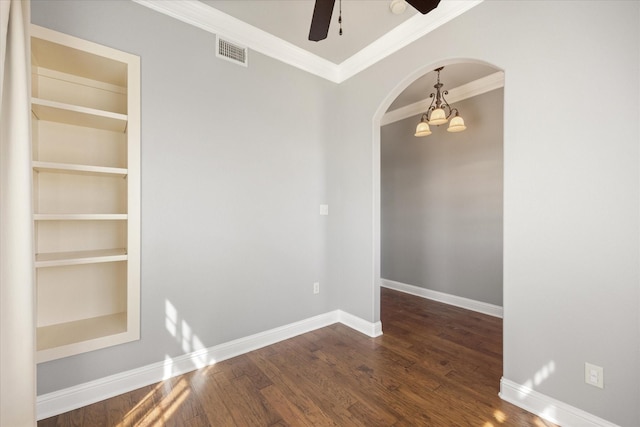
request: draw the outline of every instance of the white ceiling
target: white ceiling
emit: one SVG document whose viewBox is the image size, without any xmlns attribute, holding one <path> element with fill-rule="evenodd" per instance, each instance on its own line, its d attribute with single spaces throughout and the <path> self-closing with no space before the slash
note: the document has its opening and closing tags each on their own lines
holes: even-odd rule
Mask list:
<svg viewBox="0 0 640 427">
<path fill-rule="evenodd" d="M 338 21 L 340 0 L 336 0 L 327 39 L 318 42 L 308 41 L 309 31 L 315 0 L 199 0 L 210 6 L 288 42 L 336 64 L 341 63 L 419 12 L 408 6 L 402 15 L 394 15 L 389 8 L 390 0 L 342 0 L 343 36 L 338 33 L 339 26 Z"/>
</svg>

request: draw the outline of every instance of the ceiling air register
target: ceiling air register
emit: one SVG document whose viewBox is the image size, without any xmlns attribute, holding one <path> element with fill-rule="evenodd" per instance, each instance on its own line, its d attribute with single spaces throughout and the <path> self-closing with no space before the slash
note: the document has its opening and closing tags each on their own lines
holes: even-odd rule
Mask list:
<svg viewBox="0 0 640 427">
<path fill-rule="evenodd" d="M 248 48 L 229 41 L 224 39 L 217 36 L 216 39 L 217 43 L 216 56 L 223 59 L 227 60 L 246 67 L 248 64 Z"/>
</svg>

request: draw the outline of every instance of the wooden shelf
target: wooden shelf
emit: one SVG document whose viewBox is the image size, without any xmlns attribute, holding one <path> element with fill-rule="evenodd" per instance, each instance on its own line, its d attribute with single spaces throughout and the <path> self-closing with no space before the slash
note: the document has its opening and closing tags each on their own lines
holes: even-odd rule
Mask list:
<svg viewBox="0 0 640 427">
<path fill-rule="evenodd" d="M 119 168 L 74 164 L 37 161 L 33 161 L 32 164 L 34 170 L 41 172 L 59 173 L 76 174 L 98 176 L 103 176 L 126 177 L 128 173 L 127 168 Z"/>
<path fill-rule="evenodd" d="M 52 253 L 46 253 L 36 254 L 35 268 L 39 268 L 63 266 L 98 263 L 124 261 L 128 260 L 126 248 L 119 248 L 117 249 L 109 249 L 85 251 L 64 252 Z"/>
<path fill-rule="evenodd" d="M 69 220 L 127 220 L 128 216 L 127 214 L 34 214 L 34 220 L 39 221 L 43 221 L 48 220 L 52 221 Z"/>
<path fill-rule="evenodd" d="M 127 313 L 116 313 L 109 315 L 84 319 L 70 322 L 39 327 L 37 329 L 37 363 L 59 358 L 61 354 L 67 354 L 73 348 L 83 347 L 86 352 L 109 345 L 113 345 L 123 342 L 129 341 L 127 330 Z"/>
<path fill-rule="evenodd" d="M 128 115 L 106 111 L 38 98 L 32 98 L 31 104 L 33 114 L 40 120 L 57 122 L 120 132 L 124 132 L 127 127 Z"/>
</svg>

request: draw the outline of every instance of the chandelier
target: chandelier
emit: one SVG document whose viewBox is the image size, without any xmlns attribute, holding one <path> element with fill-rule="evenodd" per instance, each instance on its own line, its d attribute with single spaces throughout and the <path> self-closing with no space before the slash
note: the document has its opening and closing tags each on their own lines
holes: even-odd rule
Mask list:
<svg viewBox="0 0 640 427">
<path fill-rule="evenodd" d="M 437 82 L 434 86 L 436 93 L 431 93 L 429 97 L 432 98 L 431 104 L 425 113 L 421 117 L 420 121 L 416 128 L 415 136 L 418 137 L 428 136 L 432 133 L 428 125 L 440 125 L 448 122 L 451 117 L 447 131 L 450 132 L 460 132 L 466 129 L 463 118 L 459 116 L 458 108 L 452 108 L 443 96 L 448 95 L 448 91 L 441 91 L 443 85 L 440 81 L 440 71 L 445 67 L 440 67 L 433 70 L 437 72 Z"/>
</svg>

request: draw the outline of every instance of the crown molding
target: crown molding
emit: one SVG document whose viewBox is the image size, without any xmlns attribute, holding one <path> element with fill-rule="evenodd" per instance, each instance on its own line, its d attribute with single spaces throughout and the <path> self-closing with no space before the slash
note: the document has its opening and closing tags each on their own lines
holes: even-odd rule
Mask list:
<svg viewBox="0 0 640 427">
<path fill-rule="evenodd" d="M 450 0 L 440 2 L 437 8 L 425 15 L 417 14 L 341 63 L 339 67 L 339 83 L 347 80 L 365 69 L 420 38 L 481 3 L 483 0 Z"/>
<path fill-rule="evenodd" d="M 416 15 L 372 43 L 340 64 L 336 64 L 307 51 L 267 32 L 224 13 L 197 0 L 131 0 L 136 3 L 209 32 L 216 34 L 268 56 L 295 67 L 336 83 L 341 83 L 405 46 L 423 36 L 482 2 L 484 0 L 460 0 L 442 1 L 438 7 L 426 15 Z"/>
<path fill-rule="evenodd" d="M 447 101 L 451 104 L 503 87 L 504 87 L 504 72 L 500 71 L 484 77 L 452 89 L 448 90 Z M 422 100 L 388 112 L 381 119 L 381 126 L 387 125 L 407 118 L 422 114 L 427 110 L 431 103 L 431 98 L 427 98 Z"/>
<path fill-rule="evenodd" d="M 295 67 L 334 82 L 338 82 L 339 69 L 337 65 L 258 28 L 244 22 L 196 0 L 131 0 L 136 3 L 209 32 L 213 33 Z"/>
</svg>

